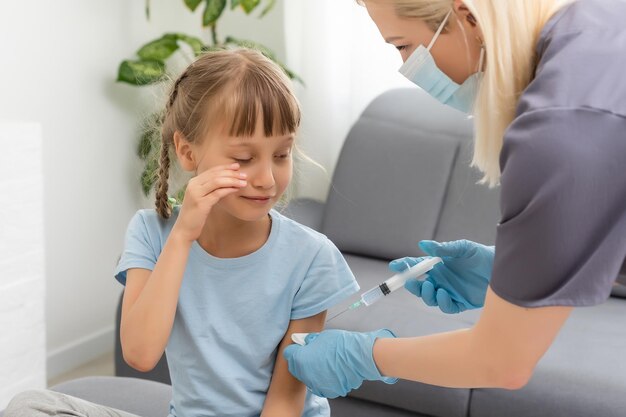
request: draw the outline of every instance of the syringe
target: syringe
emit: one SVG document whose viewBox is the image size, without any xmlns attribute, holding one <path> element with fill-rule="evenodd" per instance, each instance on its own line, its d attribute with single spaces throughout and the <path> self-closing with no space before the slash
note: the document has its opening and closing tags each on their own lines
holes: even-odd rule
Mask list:
<svg viewBox="0 0 626 417">
<path fill-rule="evenodd" d="M 438 263 L 442 261 L 440 257 L 432 257 L 425 260 L 402 272 L 395 275 L 384 281 L 380 284 L 361 294 L 360 300 L 352 304 L 345 309 L 336 314 L 326 321 L 329 322 L 347 311 L 355 309 L 362 306 L 370 306 L 398 289 L 403 287 L 405 283 L 408 279 L 420 277 L 432 269 Z"/>
</svg>

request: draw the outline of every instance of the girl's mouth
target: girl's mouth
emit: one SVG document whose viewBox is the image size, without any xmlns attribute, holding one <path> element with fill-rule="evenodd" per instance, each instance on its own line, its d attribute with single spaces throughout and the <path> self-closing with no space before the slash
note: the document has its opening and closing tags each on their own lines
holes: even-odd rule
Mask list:
<svg viewBox="0 0 626 417">
<path fill-rule="evenodd" d="M 267 196 L 240 196 L 243 198 L 252 202 L 260 204 L 264 204 L 270 201 L 271 199 L 271 197 Z"/>
</svg>

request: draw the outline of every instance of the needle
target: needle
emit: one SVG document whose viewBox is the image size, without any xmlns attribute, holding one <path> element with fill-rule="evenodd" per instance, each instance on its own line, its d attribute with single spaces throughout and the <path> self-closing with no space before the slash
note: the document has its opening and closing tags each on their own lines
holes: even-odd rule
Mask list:
<svg viewBox="0 0 626 417">
<path fill-rule="evenodd" d="M 360 307 L 362 304 L 362 302 L 361 301 L 357 301 L 343 310 L 334 315 L 325 322 L 327 323 L 333 320 L 339 316 L 350 310 Z"/>
</svg>

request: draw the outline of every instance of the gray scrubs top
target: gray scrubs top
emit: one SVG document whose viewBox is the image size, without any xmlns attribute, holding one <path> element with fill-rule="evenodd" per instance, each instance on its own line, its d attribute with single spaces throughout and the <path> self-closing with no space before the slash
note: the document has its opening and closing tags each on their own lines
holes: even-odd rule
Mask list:
<svg viewBox="0 0 626 417">
<path fill-rule="evenodd" d="M 501 155 L 501 221 L 497 228 L 496 251 L 491 286 L 496 294 L 513 304 L 529 307 L 552 306 L 585 306 L 599 304 L 607 299 L 626 258 L 626 0 L 579 0 L 555 15 L 543 28 L 537 46 L 538 63 L 535 78 L 521 96 L 515 119 L 506 132 Z"/>
</svg>

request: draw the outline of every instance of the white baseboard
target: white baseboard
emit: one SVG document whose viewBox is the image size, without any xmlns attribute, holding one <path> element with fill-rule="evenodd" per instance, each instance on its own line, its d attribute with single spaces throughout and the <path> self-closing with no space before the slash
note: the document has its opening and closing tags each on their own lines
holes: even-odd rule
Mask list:
<svg viewBox="0 0 626 417">
<path fill-rule="evenodd" d="M 54 378 L 108 353 L 114 350 L 115 336 L 115 326 L 111 325 L 69 343 L 48 353 L 47 356 L 47 375 L 48 379 Z"/>
</svg>

